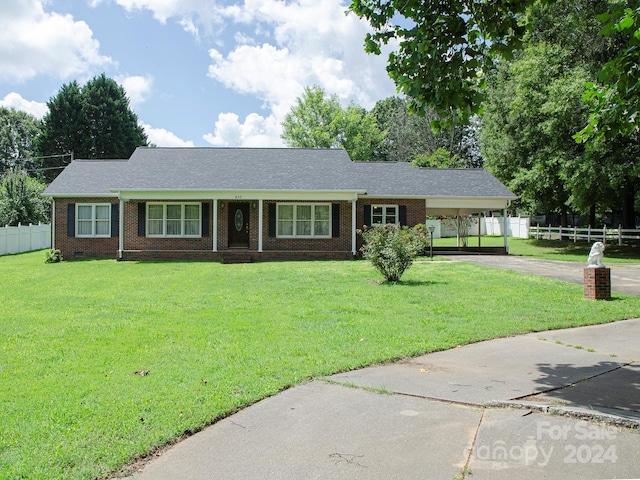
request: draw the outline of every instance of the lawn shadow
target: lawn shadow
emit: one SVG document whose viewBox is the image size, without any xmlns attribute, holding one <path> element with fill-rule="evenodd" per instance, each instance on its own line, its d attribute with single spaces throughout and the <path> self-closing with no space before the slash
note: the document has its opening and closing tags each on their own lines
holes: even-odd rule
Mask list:
<svg viewBox="0 0 640 480">
<path fill-rule="evenodd" d="M 591 242 L 581 241 L 573 243 L 573 240 L 556 240 L 541 239 L 537 240 L 531 240 L 531 244 L 536 247 L 548 250 L 549 254 L 582 256 L 588 258 L 589 253 L 592 246 L 596 239 Z M 605 257 L 620 259 L 638 260 L 638 245 L 619 245 L 607 242 L 605 250 Z"/>
<path fill-rule="evenodd" d="M 378 282 L 371 282 L 379 284 L 383 286 L 395 286 L 418 287 L 425 287 L 437 285 L 445 285 L 449 283 L 442 281 L 424 280 L 401 280 L 397 282 L 393 282 L 382 280 Z"/>
</svg>

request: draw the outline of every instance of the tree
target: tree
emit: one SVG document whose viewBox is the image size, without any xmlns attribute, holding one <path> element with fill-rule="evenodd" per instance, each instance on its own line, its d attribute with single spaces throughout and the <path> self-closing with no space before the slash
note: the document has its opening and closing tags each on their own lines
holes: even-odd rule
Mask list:
<svg viewBox="0 0 640 480">
<path fill-rule="evenodd" d="M 326 97 L 323 89 L 317 86 L 305 87 L 303 97 L 298 97 L 295 104 L 285 118 L 282 124 L 283 130 L 281 137 L 288 146 L 296 148 L 345 148 L 353 161 L 368 161 L 374 158 L 382 140 L 382 134 L 379 130 L 373 116 L 361 107 L 353 104 L 349 105 L 345 111 L 340 104 L 336 94 Z"/>
<path fill-rule="evenodd" d="M 83 115 L 81 90 L 76 81 L 63 85 L 56 96 L 51 98 L 47 103 L 49 111 L 42 119 L 42 132 L 36 142 L 36 148 L 38 155 L 43 157 L 41 164 L 45 178 L 50 181 L 60 173 L 62 167 L 68 163 L 72 153 L 81 157 L 84 140 L 85 122 Z"/>
<path fill-rule="evenodd" d="M 567 225 L 569 191 L 565 176 L 570 164 L 580 162 L 585 149 L 573 141 L 572 134 L 585 119 L 585 110 L 581 93 L 586 74 L 579 68 L 571 68 L 567 63 L 564 50 L 557 46 L 542 43 L 527 48 L 517 60 L 510 64 L 501 64 L 488 83 L 488 98 L 483 117 L 484 125 L 482 136 L 483 154 L 487 168 L 519 197 L 518 206 L 529 213 L 559 211 L 562 215 L 562 224 Z"/>
<path fill-rule="evenodd" d="M 445 149 L 461 159 L 459 166 L 468 167 L 482 167 L 482 160 L 479 149 L 479 142 L 475 139 L 476 126 L 465 126 L 457 125 L 434 133 L 429 123 L 438 117 L 433 110 L 426 110 L 424 117 L 409 113 L 409 102 L 406 98 L 394 97 L 389 97 L 377 102 L 371 112 L 376 119 L 380 130 L 384 133 L 384 139 L 377 160 L 392 161 L 413 162 L 419 157 L 432 155 L 438 149 Z"/>
<path fill-rule="evenodd" d="M 479 113 L 484 96 L 485 74 L 493 65 L 495 57 L 509 58 L 512 52 L 520 47 L 525 28 L 519 21 L 526 10 L 536 0 L 508 0 L 497 2 L 469 0 L 351 0 L 350 10 L 370 23 L 375 31 L 365 36 L 365 49 L 368 53 L 381 54 L 382 46 L 397 41 L 397 48 L 389 54 L 387 71 L 399 90 L 412 99 L 410 110 L 424 114 L 427 108 L 434 108 L 440 117 L 431 121 L 433 127 L 465 122 L 473 115 Z"/>
<path fill-rule="evenodd" d="M 93 159 L 118 158 L 129 158 L 136 147 L 147 145 L 147 137 L 143 129 L 138 123 L 137 115 L 131 111 L 124 89 L 116 82 L 102 74 L 89 81 L 82 89 L 83 113 L 85 120 L 85 139 L 82 157 Z"/>
<path fill-rule="evenodd" d="M 465 163 L 461 158 L 443 148 L 438 148 L 429 154 L 417 155 L 411 163 L 414 167 L 439 168 L 465 168 Z"/>
<path fill-rule="evenodd" d="M 37 141 L 37 149 L 40 156 L 46 157 L 73 153 L 74 157 L 87 159 L 128 158 L 136 148 L 147 144 L 147 138 L 142 127 L 138 125 L 137 116 L 131 110 L 123 88 L 114 81 L 103 74 L 92 79 L 80 89 L 76 81 L 63 85 L 57 95 L 48 101 L 49 111 L 43 119 L 43 131 Z M 46 167 L 52 168 L 65 165 L 64 157 L 54 157 L 45 162 Z M 46 172 L 48 180 L 54 178 L 60 171 L 53 169 Z"/>
<path fill-rule="evenodd" d="M 41 125 L 39 121 L 30 114 L 10 108 L 0 107 L 0 175 L 10 168 L 21 167 L 28 169 L 33 168 L 35 164 L 33 159 L 35 155 L 35 140 L 40 131 Z"/>
<path fill-rule="evenodd" d="M 18 168 L 11 168 L 4 173 L 0 180 L 0 225 L 11 225 L 35 223 L 48 220 L 49 214 L 49 202 L 41 195 L 45 188 L 45 184 L 29 176 L 25 170 Z"/>
<path fill-rule="evenodd" d="M 638 118 L 640 110 L 640 2 L 636 0 L 612 2 L 607 12 L 598 16 L 599 20 L 604 23 L 603 34 L 608 37 L 614 36 L 622 39 L 622 44 L 616 56 L 604 64 L 598 78 L 601 83 L 589 82 L 585 98 L 592 106 L 589 122 L 585 128 L 576 134 L 575 138 L 580 141 L 611 139 L 620 136 L 628 137 L 640 133 L 640 125 Z"/>
<path fill-rule="evenodd" d="M 596 13 L 607 8 L 608 0 L 560 0 L 551 5 L 536 5 L 528 10 L 526 21 L 531 30 L 524 37 L 526 46 L 512 62 L 502 61 L 488 79 L 487 97 L 483 119 L 483 151 L 490 170 L 520 196 L 519 206 L 529 212 L 562 213 L 562 223 L 566 225 L 568 209 L 589 214 L 591 226 L 596 224 L 596 213 L 602 214 L 605 210 L 622 209 L 625 228 L 631 228 L 635 224 L 633 202 L 640 176 L 637 159 L 638 135 L 620 136 L 587 144 L 577 144 L 573 137 L 588 121 L 589 106 L 583 97 L 584 85 L 595 80 L 603 62 L 616 53 L 616 42 L 601 35 Z"/>
</svg>

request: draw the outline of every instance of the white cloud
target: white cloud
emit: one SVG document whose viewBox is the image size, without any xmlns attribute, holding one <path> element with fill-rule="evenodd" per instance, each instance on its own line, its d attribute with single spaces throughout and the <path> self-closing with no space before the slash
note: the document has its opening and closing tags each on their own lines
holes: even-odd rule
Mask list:
<svg viewBox="0 0 640 480">
<path fill-rule="evenodd" d="M 117 76 L 115 79 L 124 89 L 130 101 L 131 106 L 134 107 L 146 101 L 151 91 L 153 83 L 153 77 L 137 76 Z"/>
<path fill-rule="evenodd" d="M 280 139 L 281 127 L 280 122 L 272 115 L 264 117 L 255 113 L 249 114 L 245 119 L 244 123 L 240 123 L 238 114 L 232 113 L 220 113 L 216 122 L 214 133 L 209 133 L 203 136 L 203 139 L 213 146 L 226 147 L 279 147 L 283 145 Z"/>
<path fill-rule="evenodd" d="M 4 97 L 4 99 L 0 100 L 0 106 L 7 108 L 13 108 L 30 114 L 39 119 L 41 119 L 48 111 L 47 103 L 25 100 L 19 93 L 11 92 Z"/>
<path fill-rule="evenodd" d="M 245 0 L 244 5 L 221 8 L 219 13 L 231 21 L 243 24 L 255 23 L 263 29 L 267 27 L 273 34 L 275 44 L 249 45 L 244 41 L 224 57 L 217 51 L 211 51 L 213 62 L 209 69 L 210 76 L 237 91 L 254 94 L 275 107 L 283 103 L 287 111 L 306 86 L 316 84 L 331 94 L 335 93 L 345 104 L 352 100 L 366 108 L 371 108 L 377 100 L 395 94 L 395 89 L 385 70 L 386 56 L 368 56 L 363 49 L 364 37 L 370 26 L 352 14 L 345 15 L 346 7 L 341 0 L 298 0 L 287 3 L 277 0 Z"/>
<path fill-rule="evenodd" d="M 162 128 L 153 128 L 150 124 L 140 123 L 148 137 L 149 142 L 159 147 L 193 147 L 194 143 L 191 141 L 186 141 L 180 138 L 172 132 Z"/>
<path fill-rule="evenodd" d="M 210 1 L 196 0 L 113 0 L 128 12 L 142 11 L 146 10 L 150 12 L 155 19 L 164 25 L 169 18 L 175 18 L 178 24 L 182 26 L 184 30 L 198 38 L 200 31 L 199 26 L 204 27 L 207 32 L 211 32 L 212 24 L 217 23 L 217 16 L 215 12 L 215 3 Z M 95 7 L 104 2 L 106 0 L 91 0 L 90 5 Z"/>
<path fill-rule="evenodd" d="M 43 6 L 45 0 L 3 0 L 0 22 L 0 78 L 15 81 L 22 81 L 44 74 L 66 79 L 76 75 L 82 75 L 112 62 L 110 58 L 99 53 L 99 43 L 93 36 L 93 32 L 84 21 L 75 21 L 71 15 L 63 15 L 52 12 L 45 12 Z"/>
<path fill-rule="evenodd" d="M 224 55 L 218 48 L 209 51 L 212 62 L 208 70 L 209 76 L 234 91 L 255 96 L 264 102 L 264 107 L 271 111 L 276 122 L 280 123 L 295 101 L 303 92 L 304 86 L 319 85 L 328 95 L 336 94 L 344 105 L 352 101 L 368 109 L 372 108 L 376 101 L 395 94 L 395 87 L 386 72 L 386 55 L 376 56 L 367 55 L 363 49 L 363 40 L 370 26 L 352 14 L 345 15 L 347 7 L 341 0 L 296 0 L 286 3 L 279 0 L 245 0 L 244 4 L 221 8 L 220 15 L 240 25 L 251 24 L 259 36 L 267 30 L 272 43 L 252 44 L 244 34 L 236 36 L 237 45 Z"/>
<path fill-rule="evenodd" d="M 348 9 L 348 0 L 243 0 L 224 6 L 222 1 L 180 0 L 113 0 L 128 11 L 149 10 L 158 21 L 164 23 L 172 17 L 188 32 L 198 37 L 201 30 L 209 32 L 231 30 L 232 34 L 223 37 L 233 45 L 216 43 L 222 36 L 209 40 L 211 61 L 208 71 L 208 76 L 233 91 L 259 98 L 267 115 L 257 113 L 247 116 L 241 124 L 238 115 L 231 113 L 219 114 L 215 132 L 205 136 L 206 141 L 215 145 L 245 145 L 252 142 L 251 135 L 256 135 L 256 142 L 280 143 L 279 124 L 306 86 L 318 85 L 330 95 L 335 93 L 344 105 L 352 101 L 368 109 L 372 108 L 376 101 L 395 94 L 396 90 L 385 69 L 387 58 L 386 52 L 379 56 L 367 55 L 363 49 L 364 37 L 370 29 L 369 25 L 352 14 L 344 14 Z M 267 141 L 264 132 L 275 136 Z M 277 130 L 269 125 L 278 125 Z"/>
</svg>

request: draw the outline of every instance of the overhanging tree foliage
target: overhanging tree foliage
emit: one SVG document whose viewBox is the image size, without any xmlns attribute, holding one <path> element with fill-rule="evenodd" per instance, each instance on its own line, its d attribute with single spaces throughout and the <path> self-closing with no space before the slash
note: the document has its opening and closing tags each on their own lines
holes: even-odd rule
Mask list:
<svg viewBox="0 0 640 480">
<path fill-rule="evenodd" d="M 519 20 L 534 0 L 505 0 L 498 2 L 469 0 L 351 0 L 350 9 L 359 17 L 367 19 L 375 31 L 366 35 L 365 50 L 369 53 L 380 54 L 384 45 L 394 41 L 398 47 L 389 54 L 387 71 L 400 91 L 412 99 L 412 111 L 424 113 L 427 108 L 434 108 L 440 117 L 431 121 L 434 127 L 466 122 L 472 115 L 479 113 L 484 97 L 485 73 L 491 68 L 496 57 L 509 58 L 512 52 L 520 47 L 525 27 Z"/>
<path fill-rule="evenodd" d="M 640 2 L 637 0 L 613 1 L 606 12 L 597 17 L 604 25 L 602 32 L 606 37 L 618 37 L 622 42 L 617 55 L 605 63 L 598 77 L 598 82 L 590 82 L 584 98 L 591 103 L 592 110 L 588 125 L 575 136 L 577 140 L 585 142 L 592 139 L 601 140 L 609 140 L 618 136 L 629 137 L 640 133 Z"/>
<path fill-rule="evenodd" d="M 35 165 L 33 158 L 35 155 L 35 140 L 39 133 L 41 128 L 41 123 L 34 117 L 27 113 L 10 108 L 0 107 L 0 175 L 7 170 L 11 168 L 20 167 L 27 169 L 32 169 Z"/>
<path fill-rule="evenodd" d="M 68 157 L 51 157 L 55 155 L 64 155 L 72 153 L 75 158 L 93 159 L 114 158 L 128 158 L 136 148 L 147 144 L 147 136 L 138 124 L 137 116 L 131 111 L 128 100 L 122 87 L 103 74 L 92 79 L 80 89 L 76 81 L 63 85 L 57 95 L 48 101 L 49 111 L 43 119 L 43 130 L 37 141 L 38 155 L 44 157 L 43 166 L 51 169 L 45 171 L 45 177 L 51 181 L 61 170 L 54 168 L 64 166 L 68 161 Z"/>
</svg>

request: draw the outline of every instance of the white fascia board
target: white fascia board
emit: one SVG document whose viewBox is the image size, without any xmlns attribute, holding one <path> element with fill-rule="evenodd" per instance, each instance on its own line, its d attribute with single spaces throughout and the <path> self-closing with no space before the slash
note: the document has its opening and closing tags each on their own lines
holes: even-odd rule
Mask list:
<svg viewBox="0 0 640 480">
<path fill-rule="evenodd" d="M 159 190 L 155 189 L 143 190 L 118 190 L 114 189 L 113 192 L 119 192 L 120 197 L 127 200 L 134 199 L 157 200 L 178 200 L 213 199 L 229 201 L 236 200 L 317 200 L 325 201 L 338 200 L 350 201 L 356 199 L 360 191 L 301 191 L 293 190 L 289 191 L 277 190 Z"/>
<path fill-rule="evenodd" d="M 508 206 L 509 199 L 504 197 L 500 198 L 482 197 L 449 197 L 431 198 L 427 197 L 425 200 L 425 205 L 427 209 L 438 209 L 472 210 L 476 212 L 490 210 L 502 210 Z"/>
<path fill-rule="evenodd" d="M 53 198 L 102 198 L 106 197 L 113 198 L 117 198 L 119 197 L 118 193 L 110 192 L 112 193 L 60 193 L 50 194 L 52 193 L 47 194 L 43 193 L 42 195 L 46 197 Z"/>
</svg>

